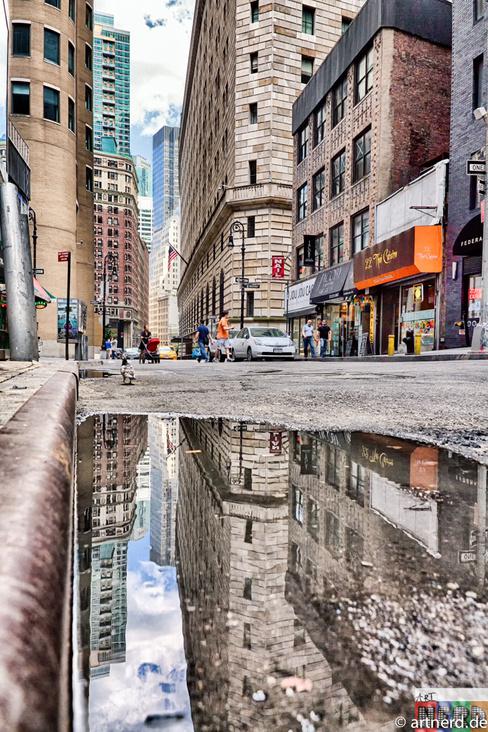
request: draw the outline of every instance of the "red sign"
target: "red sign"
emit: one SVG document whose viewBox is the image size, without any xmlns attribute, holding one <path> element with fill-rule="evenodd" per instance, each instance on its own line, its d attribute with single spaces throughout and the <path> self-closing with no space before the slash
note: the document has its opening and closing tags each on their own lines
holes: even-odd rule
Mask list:
<svg viewBox="0 0 488 732">
<path fill-rule="evenodd" d="M 63 262 L 68 261 L 70 256 L 70 252 L 68 251 L 60 251 L 62 252 L 58 252 L 58 262 Z"/>
<path fill-rule="evenodd" d="M 472 302 L 483 299 L 482 298 L 482 288 L 469 288 L 468 293 L 468 299 L 471 303 Z"/>
<path fill-rule="evenodd" d="M 272 256 L 272 278 L 276 278 L 283 279 L 285 276 L 285 256 Z"/>
<path fill-rule="evenodd" d="M 282 432 L 270 432 L 269 446 L 269 450 L 270 454 L 277 455 L 281 455 L 282 451 Z"/>
</svg>

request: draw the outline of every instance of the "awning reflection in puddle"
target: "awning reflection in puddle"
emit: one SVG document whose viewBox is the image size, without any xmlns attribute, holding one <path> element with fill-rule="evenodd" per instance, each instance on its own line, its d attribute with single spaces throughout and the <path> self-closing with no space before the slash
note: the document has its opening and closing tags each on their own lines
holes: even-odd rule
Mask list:
<svg viewBox="0 0 488 732">
<path fill-rule="evenodd" d="M 425 686 L 486 687 L 487 614 L 485 600 L 486 470 L 474 463 L 429 446 L 363 433 L 291 432 L 278 426 L 255 425 L 226 420 L 180 420 L 120 415 L 91 418 L 80 426 L 78 484 L 80 608 L 79 665 L 85 680 L 91 732 L 125 729 L 225 730 L 378 729 L 400 713 L 413 714 L 412 686 Z"/>
</svg>

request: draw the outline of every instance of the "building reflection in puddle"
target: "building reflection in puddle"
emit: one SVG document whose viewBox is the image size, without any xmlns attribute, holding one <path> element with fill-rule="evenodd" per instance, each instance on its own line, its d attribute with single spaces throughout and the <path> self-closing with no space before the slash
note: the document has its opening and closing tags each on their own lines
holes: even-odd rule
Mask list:
<svg viewBox="0 0 488 732">
<path fill-rule="evenodd" d="M 413 711 L 412 686 L 486 687 L 486 639 L 488 627 L 485 592 L 486 469 L 431 447 L 366 434 L 290 432 L 274 427 L 221 420 L 149 420 L 139 417 L 96 418 L 80 427 L 79 445 L 82 456 L 78 478 L 80 538 L 81 662 L 89 687 L 91 730 L 144 729 L 146 716 L 182 712 L 176 729 L 193 729 L 210 731 L 331 729 L 375 730 L 390 723 L 400 711 L 408 717 Z M 118 455 L 124 466 L 122 507 L 112 511 L 111 469 Z M 110 428 L 118 433 L 117 447 L 111 446 Z M 109 596 L 108 611 L 102 600 Z"/>
</svg>

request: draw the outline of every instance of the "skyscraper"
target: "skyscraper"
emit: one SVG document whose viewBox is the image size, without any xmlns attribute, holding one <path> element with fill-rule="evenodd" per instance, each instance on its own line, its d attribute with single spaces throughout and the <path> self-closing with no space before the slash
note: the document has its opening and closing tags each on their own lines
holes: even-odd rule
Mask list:
<svg viewBox="0 0 488 732">
<path fill-rule="evenodd" d="M 151 251 L 152 236 L 153 230 L 153 210 L 152 187 L 152 170 L 151 163 L 142 156 L 134 155 L 133 160 L 137 177 L 138 188 L 139 226 L 139 234 L 141 238 L 145 243 L 149 251 Z"/>
<path fill-rule="evenodd" d="M 133 160 L 135 167 L 138 183 L 139 195 L 142 196 L 148 197 L 152 196 L 152 169 L 151 164 L 147 159 L 140 155 L 134 155 Z"/>
<path fill-rule="evenodd" d="M 94 33 L 94 66 L 93 70 L 94 90 L 94 146 L 96 150 L 130 156 L 130 32 L 115 28 L 113 15 L 96 13 Z"/>
<path fill-rule="evenodd" d="M 163 126 L 153 137 L 153 231 L 156 232 L 162 229 L 173 213 L 179 209 L 179 185 L 178 162 L 179 136 L 179 127 Z"/>
</svg>

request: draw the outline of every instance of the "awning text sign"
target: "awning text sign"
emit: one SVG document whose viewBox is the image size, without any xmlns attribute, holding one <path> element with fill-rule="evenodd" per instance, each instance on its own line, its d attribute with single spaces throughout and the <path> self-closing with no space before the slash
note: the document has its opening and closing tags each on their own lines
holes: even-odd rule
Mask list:
<svg viewBox="0 0 488 732">
<path fill-rule="evenodd" d="M 294 284 L 288 288 L 288 295 L 287 308 L 286 308 L 288 315 L 310 312 L 315 309 L 311 303 L 311 293 L 317 277 L 314 277 L 307 280 Z"/>
</svg>

